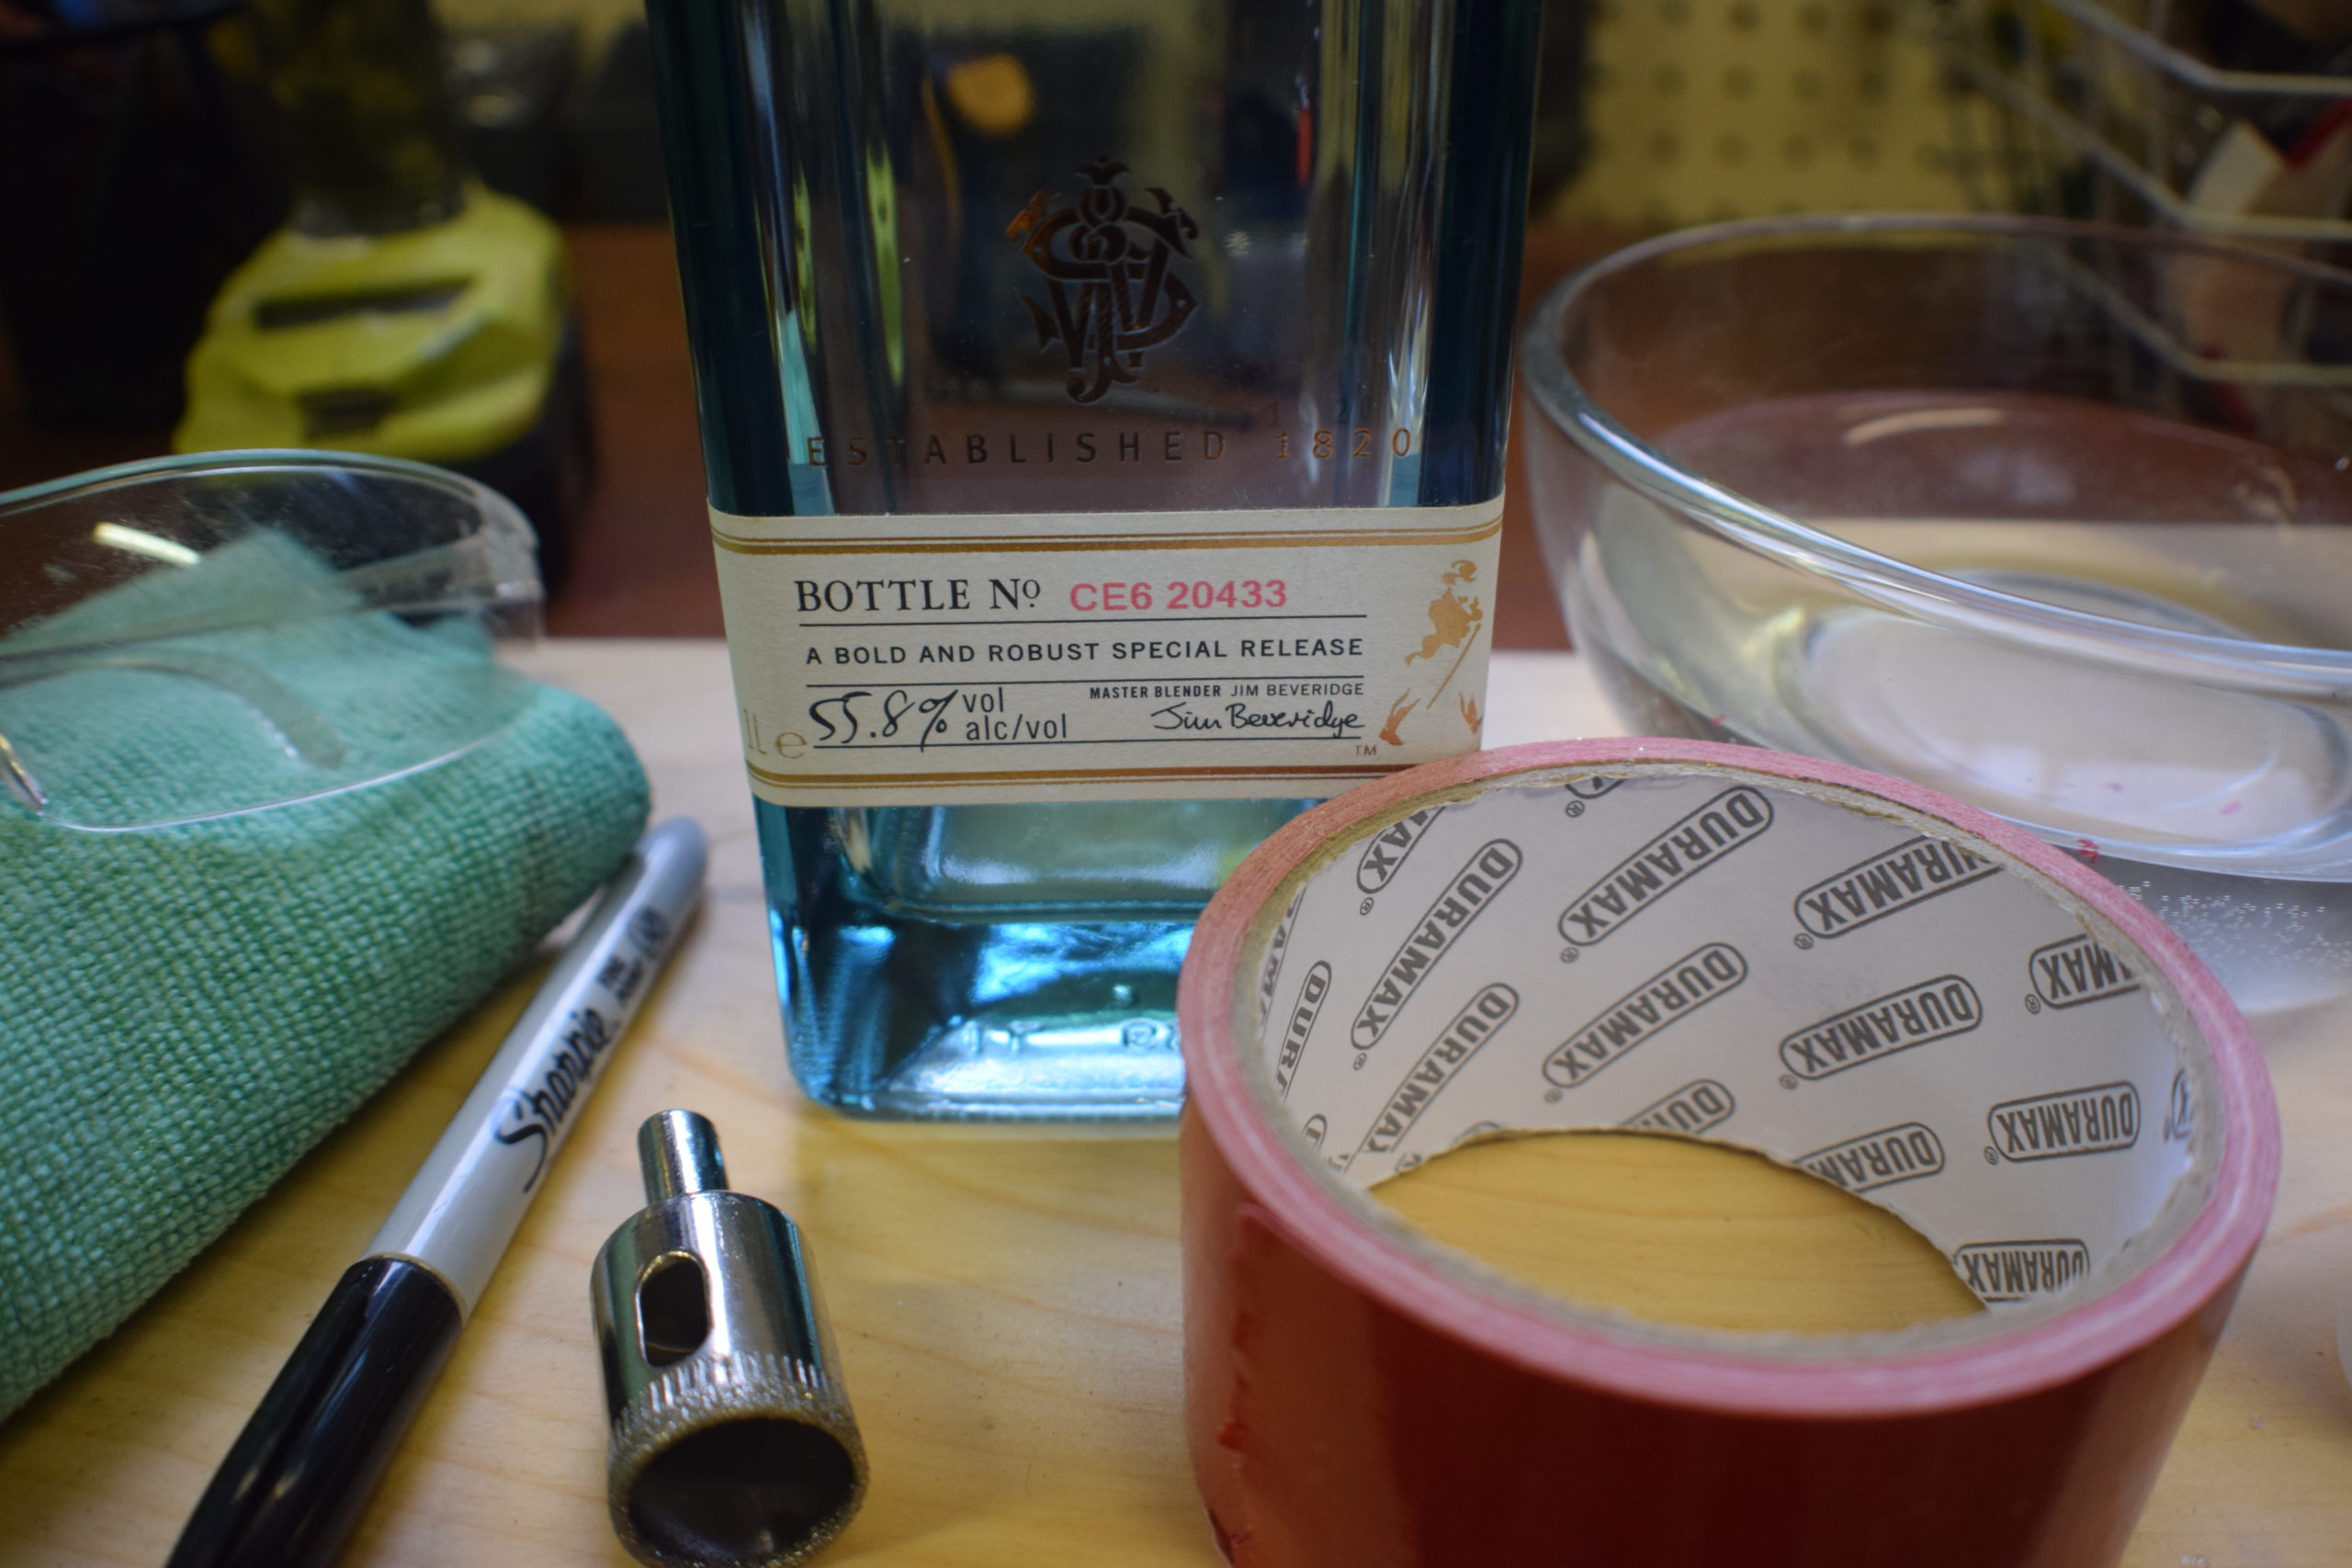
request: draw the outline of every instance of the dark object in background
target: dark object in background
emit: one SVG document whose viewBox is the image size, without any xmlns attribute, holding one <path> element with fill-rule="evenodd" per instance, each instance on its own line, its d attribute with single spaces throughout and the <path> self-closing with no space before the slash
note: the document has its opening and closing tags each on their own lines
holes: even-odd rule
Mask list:
<svg viewBox="0 0 2352 1568">
<path fill-rule="evenodd" d="M 2352 243 L 2346 188 L 2352 167 L 2352 64 L 2329 32 L 2297 34 L 2288 20 L 2324 6 L 2352 18 L 2338 0 L 1939 0 L 1939 44 L 1961 81 L 1983 93 L 1996 112 L 1953 118 L 1973 200 L 1983 209 L 2154 225 L 2266 246 L 2298 245 L 2312 258 L 2340 265 Z"/>
<path fill-rule="evenodd" d="M 294 231 L 314 237 L 395 234 L 448 220 L 464 204 L 455 127 L 442 93 L 441 39 L 425 0 L 255 0 L 272 93 L 285 116 L 288 165 L 295 189 Z"/>
<path fill-rule="evenodd" d="M 585 506 L 595 479 L 596 447 L 588 378 L 576 320 L 565 332 L 540 417 L 522 438 L 483 457 L 445 465 L 503 493 L 530 519 L 537 536 L 538 565 L 543 582 L 552 589 L 563 581 L 571 570 L 572 523 Z"/>
<path fill-rule="evenodd" d="M 575 91 L 568 119 L 576 172 L 573 217 L 593 220 L 660 223 L 668 221 L 667 191 L 653 85 L 653 63 L 645 23 L 640 16 L 617 28 L 601 57 Z"/>
<path fill-rule="evenodd" d="M 2346 51 L 2352 48 L 2352 9 L 2338 0 L 2209 0 L 2202 6 L 2189 6 L 2173 17 L 2176 29 L 2186 28 L 2211 62 L 2225 69 L 2285 73 L 2337 74 Z"/>
<path fill-rule="evenodd" d="M 493 189 L 526 201 L 550 216 L 567 215 L 567 152 L 560 110 L 573 82 L 573 63 L 579 46 L 579 28 L 573 23 L 504 24 L 451 28 L 448 39 L 446 79 L 464 156 L 482 182 Z"/>
<path fill-rule="evenodd" d="M 181 363 L 199 333 L 209 299 L 227 275 L 284 216 L 288 198 L 269 133 L 269 113 L 249 17 L 241 0 L 162 0 L 76 9 L 0 0 L 0 291 L 27 411 L 47 423 L 133 425 L 167 423 L 182 407 Z"/>
<path fill-rule="evenodd" d="M 1532 151 L 1530 210 L 1538 212 L 1581 171 L 1588 147 L 1584 110 L 1589 9 L 1589 0 L 1544 0 L 1536 109 Z"/>
<path fill-rule="evenodd" d="M 2344 77 L 2352 74 L 2352 27 L 2339 15 L 2333 27 L 2321 26 L 2312 0 L 2293 6 L 2272 0 L 2211 0 L 2175 19 L 2175 31 L 2185 33 L 2188 45 L 2210 62 L 2224 70 L 2287 76 Z M 2290 154 L 2320 123 L 2341 112 L 2340 103 L 2319 97 L 2282 96 L 2274 102 L 2249 107 L 2249 120 L 2276 146 Z"/>
<path fill-rule="evenodd" d="M 188 406 L 173 440 L 181 452 L 296 446 L 333 447 L 439 464 L 489 482 L 524 508 L 539 534 L 541 576 L 553 584 L 564 572 L 569 520 L 583 499 L 593 466 L 582 368 L 560 234 L 542 212 L 469 180 L 436 21 L 428 0 L 255 0 L 254 14 L 288 141 L 294 215 L 222 283 L 187 365 Z"/>
</svg>

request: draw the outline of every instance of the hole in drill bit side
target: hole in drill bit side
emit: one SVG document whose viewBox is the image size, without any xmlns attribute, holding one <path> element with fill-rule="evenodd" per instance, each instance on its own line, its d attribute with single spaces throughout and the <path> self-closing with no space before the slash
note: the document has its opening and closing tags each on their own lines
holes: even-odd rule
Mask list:
<svg viewBox="0 0 2352 1568">
<path fill-rule="evenodd" d="M 645 1360 L 655 1368 L 670 1365 L 695 1352 L 709 1336 L 710 1316 L 705 1272 L 697 1259 L 684 1253 L 672 1253 L 656 1259 L 641 1278 L 637 1293 L 639 1341 Z"/>
<path fill-rule="evenodd" d="M 830 1536 L 858 1489 L 856 1461 L 839 1439 L 817 1427 L 778 1416 L 755 1416 L 707 1426 L 670 1445 L 647 1464 L 629 1491 L 629 1520 L 639 1539 L 656 1551 L 681 1561 L 753 1563 L 786 1561 L 809 1538 Z"/>
</svg>

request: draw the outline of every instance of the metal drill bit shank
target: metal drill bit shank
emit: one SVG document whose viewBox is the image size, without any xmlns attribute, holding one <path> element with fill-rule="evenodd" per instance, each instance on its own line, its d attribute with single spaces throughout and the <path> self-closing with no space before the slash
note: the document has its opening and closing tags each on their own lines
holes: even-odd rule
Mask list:
<svg viewBox="0 0 2352 1568">
<path fill-rule="evenodd" d="M 797 1227 L 769 1203 L 729 1190 L 716 1130 L 698 1113 L 670 1110 L 641 1125 L 638 1146 L 650 1205 L 615 1233 L 597 1258 L 591 1292 L 611 1424 L 607 1494 L 615 1529 L 639 1561 L 669 1568 L 742 1568 L 804 1562 L 843 1528 L 863 1498 L 865 1461 Z"/>
</svg>

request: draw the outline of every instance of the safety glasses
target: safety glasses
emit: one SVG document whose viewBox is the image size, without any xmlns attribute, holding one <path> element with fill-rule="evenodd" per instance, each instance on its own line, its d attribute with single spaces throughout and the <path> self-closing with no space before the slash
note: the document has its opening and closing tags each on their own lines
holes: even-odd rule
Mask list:
<svg viewBox="0 0 2352 1568">
<path fill-rule="evenodd" d="M 0 808 L 68 829 L 127 831 L 221 817 L 356 790 L 436 766 L 492 739 L 517 718 L 534 688 L 492 657 L 498 638 L 536 636 L 540 592 L 530 526 L 505 499 L 468 479 L 421 464 L 341 453 L 259 451 L 209 454 L 110 468 L 0 495 Z"/>
</svg>

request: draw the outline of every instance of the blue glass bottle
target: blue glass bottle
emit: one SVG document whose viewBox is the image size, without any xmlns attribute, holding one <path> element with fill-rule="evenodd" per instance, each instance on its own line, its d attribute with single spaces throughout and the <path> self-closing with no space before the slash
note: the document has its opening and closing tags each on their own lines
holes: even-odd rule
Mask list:
<svg viewBox="0 0 2352 1568">
<path fill-rule="evenodd" d="M 1456 506 L 1499 494 L 1536 51 L 1533 0 L 1204 0 L 1185 6 L 1062 0 L 651 0 L 663 127 L 713 508 L 736 517 L 790 518 Z M 1241 857 L 1304 800 L 1090 800 L 757 808 L 792 1068 L 811 1097 L 851 1113 L 955 1120 L 1154 1120 L 1173 1115 L 1182 1090 L 1171 1000 L 1193 918 Z M 1057 287 L 1038 244 L 1053 222 L 1114 214 L 1155 258 L 1125 295 Z M 730 638 L 760 612 L 729 599 Z"/>
</svg>

